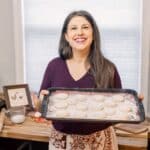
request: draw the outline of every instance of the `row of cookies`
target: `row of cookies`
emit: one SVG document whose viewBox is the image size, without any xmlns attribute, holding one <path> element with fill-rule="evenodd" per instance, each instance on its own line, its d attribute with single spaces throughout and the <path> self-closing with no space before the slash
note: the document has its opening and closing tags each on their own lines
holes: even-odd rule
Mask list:
<svg viewBox="0 0 150 150">
<path fill-rule="evenodd" d="M 64 117 L 71 118 L 78 118 L 97 119 L 112 119 L 129 120 L 127 119 L 134 120 L 139 119 L 139 117 L 137 111 L 137 107 L 134 101 L 129 99 L 129 95 L 119 94 L 101 95 L 103 94 L 90 94 L 70 93 L 72 94 L 66 93 L 55 93 L 50 96 L 48 110 L 48 114 L 52 117 L 61 117 L 66 118 Z"/>
</svg>

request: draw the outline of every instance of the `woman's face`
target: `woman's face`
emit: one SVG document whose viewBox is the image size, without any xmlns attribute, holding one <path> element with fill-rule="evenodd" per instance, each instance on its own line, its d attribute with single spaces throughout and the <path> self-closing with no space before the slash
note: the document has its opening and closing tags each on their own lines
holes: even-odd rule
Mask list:
<svg viewBox="0 0 150 150">
<path fill-rule="evenodd" d="M 90 50 L 91 45 L 93 40 L 93 30 L 91 25 L 88 21 L 88 20 L 81 16 L 76 16 L 72 18 L 69 23 L 67 28 L 67 32 L 65 33 L 65 37 L 69 44 L 72 48 L 73 52 L 76 51 L 82 51 L 89 52 Z"/>
</svg>

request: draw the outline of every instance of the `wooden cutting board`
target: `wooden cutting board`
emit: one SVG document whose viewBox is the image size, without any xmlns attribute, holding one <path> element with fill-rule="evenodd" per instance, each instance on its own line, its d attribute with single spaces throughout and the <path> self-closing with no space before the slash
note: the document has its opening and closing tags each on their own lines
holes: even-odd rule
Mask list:
<svg viewBox="0 0 150 150">
<path fill-rule="evenodd" d="M 148 127 L 144 125 L 140 124 L 131 124 L 123 123 L 125 124 L 122 123 L 120 124 L 118 124 L 114 126 L 115 128 L 115 129 L 127 132 L 135 134 L 138 134 L 144 132 L 148 130 Z"/>
<path fill-rule="evenodd" d="M 49 141 L 49 137 L 51 130 L 51 124 L 36 122 L 31 118 L 30 117 L 26 117 L 26 119 L 24 123 L 20 124 L 14 124 L 6 117 L 4 126 L 2 132 L 0 134 L 1 137 L 6 137 L 19 139 L 30 140 L 47 142 Z"/>
<path fill-rule="evenodd" d="M 5 108 L 2 108 L 1 112 L 0 113 L 0 133 L 2 131 L 4 123 L 5 115 Z"/>
</svg>

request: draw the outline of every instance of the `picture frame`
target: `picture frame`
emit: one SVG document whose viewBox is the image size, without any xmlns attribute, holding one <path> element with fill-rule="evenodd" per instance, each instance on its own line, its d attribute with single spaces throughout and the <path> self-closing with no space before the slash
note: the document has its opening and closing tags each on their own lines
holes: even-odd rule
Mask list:
<svg viewBox="0 0 150 150">
<path fill-rule="evenodd" d="M 6 106 L 8 109 L 13 107 L 26 106 L 28 108 L 33 109 L 31 97 L 29 88 L 28 84 L 17 84 L 13 85 L 9 85 L 3 86 L 3 90 L 6 102 Z"/>
</svg>

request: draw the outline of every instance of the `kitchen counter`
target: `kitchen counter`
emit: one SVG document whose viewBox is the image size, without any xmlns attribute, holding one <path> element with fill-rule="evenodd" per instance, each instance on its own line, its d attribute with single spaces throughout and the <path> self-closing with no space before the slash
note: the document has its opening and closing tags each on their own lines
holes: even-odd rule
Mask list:
<svg viewBox="0 0 150 150">
<path fill-rule="evenodd" d="M 17 139 L 29 140 L 33 141 L 48 142 L 49 140 L 50 129 L 51 123 L 47 121 L 39 122 L 30 117 L 26 117 L 26 119 L 24 123 L 20 124 L 14 124 L 6 117 L 5 119 L 3 128 L 1 134 L 0 132 L 0 137 L 10 138 Z M 148 146 L 148 130 L 145 131 L 141 133 L 135 134 L 120 130 L 116 129 L 117 138 L 118 138 L 119 149 L 122 150 L 120 149 L 127 150 L 125 149 L 129 150 L 129 147 L 133 149 L 135 148 L 141 150 L 146 150 Z"/>
</svg>

